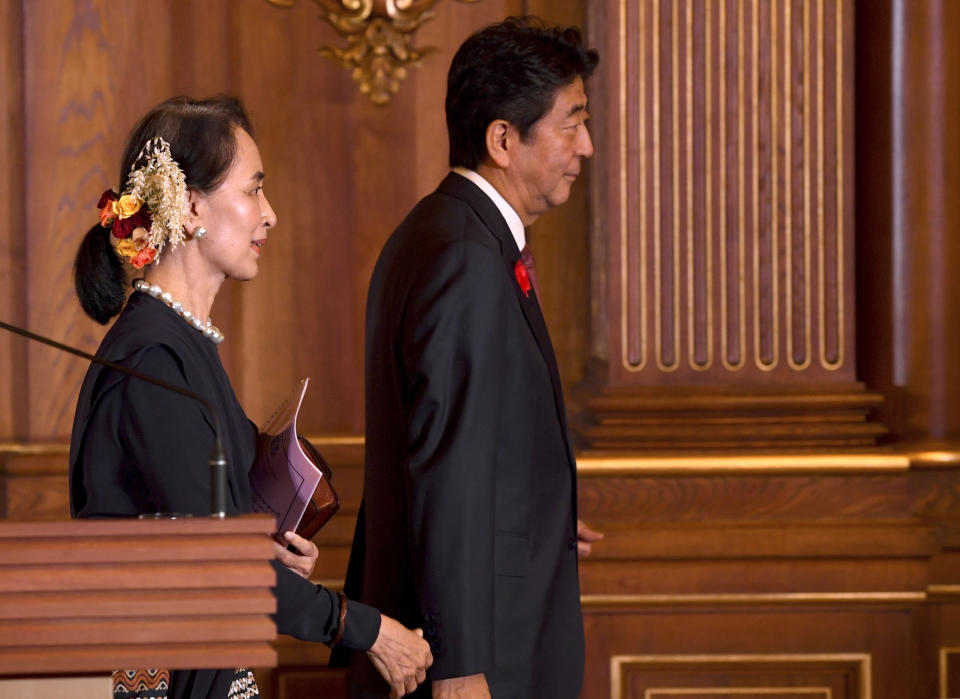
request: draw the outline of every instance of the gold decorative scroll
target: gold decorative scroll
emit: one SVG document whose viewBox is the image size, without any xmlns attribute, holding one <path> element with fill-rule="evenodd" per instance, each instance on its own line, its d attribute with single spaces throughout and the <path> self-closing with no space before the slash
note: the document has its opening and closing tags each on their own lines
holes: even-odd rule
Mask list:
<svg viewBox="0 0 960 699">
<path fill-rule="evenodd" d="M 436 51 L 435 47 L 416 48 L 412 44 L 413 34 L 421 25 L 435 16 L 433 8 L 439 0 L 313 0 L 319 6 L 323 18 L 340 34 L 347 39 L 348 45 L 344 48 L 320 46 L 319 53 L 351 71 L 352 78 L 359 84 L 360 92 L 368 96 L 373 103 L 379 106 L 385 105 L 399 89 L 401 81 L 406 77 L 408 67 L 415 67 L 428 55 Z M 293 7 L 297 0 L 266 0 L 272 4 L 282 7 Z M 480 0 L 459 0 L 460 2 L 473 3 Z"/>
</svg>

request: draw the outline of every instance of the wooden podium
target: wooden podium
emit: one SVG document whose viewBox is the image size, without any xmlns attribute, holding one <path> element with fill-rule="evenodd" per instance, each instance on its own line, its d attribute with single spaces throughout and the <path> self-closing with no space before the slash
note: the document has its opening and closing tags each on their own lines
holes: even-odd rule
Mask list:
<svg viewBox="0 0 960 699">
<path fill-rule="evenodd" d="M 42 684 L 46 678 L 107 677 L 113 670 L 124 668 L 202 668 L 267 667 L 276 666 L 274 613 L 277 605 L 270 588 L 275 585 L 275 572 L 268 562 L 275 557 L 269 536 L 274 522 L 270 516 L 254 515 L 219 520 L 205 518 L 80 520 L 31 522 L 0 520 L 0 696 L 40 696 L 49 694 L 29 687 Z"/>
</svg>

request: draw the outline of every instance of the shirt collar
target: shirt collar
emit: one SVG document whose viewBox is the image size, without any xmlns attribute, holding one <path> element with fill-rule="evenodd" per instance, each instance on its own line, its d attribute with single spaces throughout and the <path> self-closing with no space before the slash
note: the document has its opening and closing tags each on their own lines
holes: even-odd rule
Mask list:
<svg viewBox="0 0 960 699">
<path fill-rule="evenodd" d="M 453 172 L 466 178 L 472 182 L 492 200 L 506 221 L 519 250 L 523 250 L 526 243 L 524 227 L 519 216 L 511 206 L 496 189 L 493 185 L 477 172 L 463 167 L 454 167 Z"/>
</svg>

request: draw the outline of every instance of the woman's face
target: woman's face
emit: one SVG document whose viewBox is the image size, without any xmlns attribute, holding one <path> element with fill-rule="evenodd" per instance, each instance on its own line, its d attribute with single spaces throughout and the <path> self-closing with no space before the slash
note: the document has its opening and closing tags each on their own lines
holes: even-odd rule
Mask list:
<svg viewBox="0 0 960 699">
<path fill-rule="evenodd" d="M 235 132 L 237 143 L 236 157 L 223 182 L 214 190 L 203 197 L 206 206 L 200 223 L 209 231 L 198 243 L 206 258 L 226 277 L 241 280 L 252 280 L 258 272 L 258 261 L 267 237 L 267 229 L 276 225 L 276 216 L 263 191 L 263 167 L 258 147 L 247 132 L 238 128 Z"/>
</svg>

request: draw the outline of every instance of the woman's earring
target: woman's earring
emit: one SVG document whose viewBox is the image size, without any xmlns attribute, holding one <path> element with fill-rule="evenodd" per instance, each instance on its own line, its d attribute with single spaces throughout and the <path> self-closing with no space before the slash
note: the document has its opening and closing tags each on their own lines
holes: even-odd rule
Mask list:
<svg viewBox="0 0 960 699">
<path fill-rule="evenodd" d="M 196 229 L 193 234 L 193 239 L 198 240 L 204 236 L 207 232 L 206 228 L 201 226 Z"/>
</svg>

